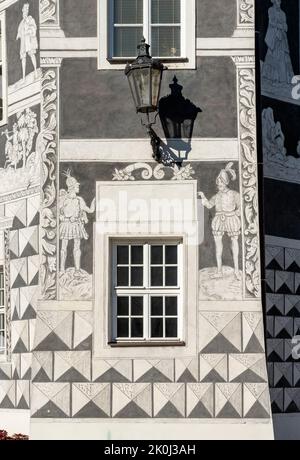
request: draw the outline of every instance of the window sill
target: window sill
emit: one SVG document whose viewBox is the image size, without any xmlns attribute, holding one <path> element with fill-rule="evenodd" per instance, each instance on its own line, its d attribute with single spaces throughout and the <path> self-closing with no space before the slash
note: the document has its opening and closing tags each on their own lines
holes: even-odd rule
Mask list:
<svg viewBox="0 0 300 460">
<path fill-rule="evenodd" d="M 158 341 L 154 342 L 146 341 L 141 341 L 133 342 L 135 341 L 130 342 L 130 341 L 126 342 L 126 341 L 122 342 L 116 341 L 117 342 L 112 342 L 108 343 L 109 346 L 113 348 L 128 348 L 145 347 L 149 347 L 147 348 L 154 347 L 182 347 L 186 346 L 186 343 L 182 341 Z"/>
<path fill-rule="evenodd" d="M 101 57 L 98 61 L 98 70 L 125 70 L 127 63 L 131 63 L 136 59 L 112 58 L 105 58 Z M 180 58 L 163 58 L 159 60 L 164 64 L 168 64 L 167 65 L 168 70 L 184 69 L 188 69 L 193 70 L 196 68 L 196 59 L 192 60 L 188 58 Z"/>
</svg>

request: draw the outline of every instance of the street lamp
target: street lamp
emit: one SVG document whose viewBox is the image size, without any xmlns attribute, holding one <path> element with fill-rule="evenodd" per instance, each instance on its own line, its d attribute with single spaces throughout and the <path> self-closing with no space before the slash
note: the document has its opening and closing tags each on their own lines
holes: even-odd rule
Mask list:
<svg viewBox="0 0 300 460">
<path fill-rule="evenodd" d="M 153 153 L 153 158 L 160 163 L 163 162 L 161 148 L 161 141 L 152 128 L 155 123 L 150 123 L 150 113 L 157 112 L 158 108 L 163 71 L 166 69 L 160 61 L 151 57 L 149 53 L 150 45 L 147 44 L 144 37 L 138 47 L 138 56 L 131 64 L 127 64 L 125 71 L 127 77 L 137 113 L 147 114 L 147 123 L 145 124 L 149 136 L 150 136 Z"/>
</svg>

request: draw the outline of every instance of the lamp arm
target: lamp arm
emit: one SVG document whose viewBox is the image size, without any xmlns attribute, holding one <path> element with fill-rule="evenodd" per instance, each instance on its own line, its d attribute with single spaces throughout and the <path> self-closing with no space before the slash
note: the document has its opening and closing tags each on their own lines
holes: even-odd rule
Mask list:
<svg viewBox="0 0 300 460">
<path fill-rule="evenodd" d="M 147 125 L 147 131 L 148 135 L 149 135 L 153 153 L 153 157 L 157 162 L 161 163 L 162 161 L 162 156 L 160 150 L 161 144 L 161 140 L 157 134 L 155 132 L 151 126 L 150 124 L 148 127 Z"/>
</svg>

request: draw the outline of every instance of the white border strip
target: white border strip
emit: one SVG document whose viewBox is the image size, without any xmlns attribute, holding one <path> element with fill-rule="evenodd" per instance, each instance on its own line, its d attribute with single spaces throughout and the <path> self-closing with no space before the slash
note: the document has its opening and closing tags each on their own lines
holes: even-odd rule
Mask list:
<svg viewBox="0 0 300 460">
<path fill-rule="evenodd" d="M 60 140 L 60 157 L 61 161 L 77 161 L 130 162 L 153 161 L 152 155 L 152 151 L 149 139 L 107 139 L 103 140 L 99 139 L 89 139 L 85 140 L 79 139 L 74 139 L 70 140 Z M 188 156 L 188 161 L 228 161 L 226 160 L 238 161 L 239 157 L 238 144 L 238 140 L 233 138 L 221 139 L 202 138 L 204 139 L 194 139 L 192 142 L 192 150 Z"/>
</svg>

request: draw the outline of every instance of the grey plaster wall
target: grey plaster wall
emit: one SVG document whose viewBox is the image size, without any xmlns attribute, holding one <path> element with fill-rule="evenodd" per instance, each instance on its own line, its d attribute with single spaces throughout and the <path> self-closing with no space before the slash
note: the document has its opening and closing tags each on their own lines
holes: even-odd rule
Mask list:
<svg viewBox="0 0 300 460">
<path fill-rule="evenodd" d="M 228 37 L 232 35 L 236 26 L 236 0 L 197 0 L 197 37 Z"/>
<path fill-rule="evenodd" d="M 145 132 L 140 123 L 139 117 L 134 115 L 134 108 L 127 81 L 122 71 L 97 71 L 97 59 L 65 59 L 62 64 L 61 73 L 61 138 L 141 138 L 146 137 Z M 197 70 L 181 70 L 176 72 L 179 82 L 183 87 L 183 95 L 188 98 L 202 110 L 196 121 L 194 132 L 194 137 L 237 137 L 236 78 L 236 72 L 234 62 L 228 57 L 198 57 Z M 164 73 L 161 97 L 170 93 L 168 86 L 172 81 L 175 73 L 171 70 Z"/>
<path fill-rule="evenodd" d="M 197 25 L 196 29 L 198 37 L 227 37 L 232 35 L 236 25 L 236 0 L 196 0 L 197 16 L 196 15 Z M 97 0 L 64 0 L 60 3 L 61 25 L 67 37 L 86 37 L 97 36 Z"/>
<path fill-rule="evenodd" d="M 67 38 L 68 37 L 90 37 L 97 36 L 97 0 L 64 0 L 60 2 L 60 8 L 61 26 Z"/>
</svg>

